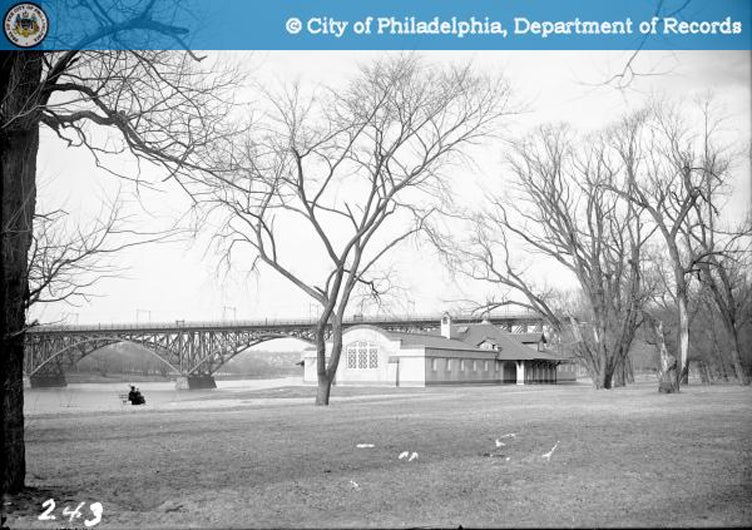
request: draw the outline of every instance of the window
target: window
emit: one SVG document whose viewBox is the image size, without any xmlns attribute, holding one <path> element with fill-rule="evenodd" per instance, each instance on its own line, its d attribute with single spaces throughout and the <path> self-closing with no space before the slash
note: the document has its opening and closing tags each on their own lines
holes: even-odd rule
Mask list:
<svg viewBox="0 0 752 530">
<path fill-rule="evenodd" d="M 475 360 L 473 360 L 472 367 L 472 369 L 474 372 L 477 371 L 477 361 Z"/>
<path fill-rule="evenodd" d="M 463 358 L 461 361 L 460 359 L 460 364 L 459 369 L 460 371 L 464 371 L 465 369 L 465 361 Z"/>
<path fill-rule="evenodd" d="M 378 363 L 379 351 L 377 345 L 363 341 L 358 341 L 347 345 L 346 350 L 347 368 L 361 370 L 378 368 Z"/>
<path fill-rule="evenodd" d="M 447 359 L 446 364 L 446 371 L 451 371 L 452 367 L 452 359 Z"/>
<path fill-rule="evenodd" d="M 437 358 L 433 358 L 431 363 L 432 371 L 437 371 L 438 367 L 438 360 Z"/>
<path fill-rule="evenodd" d="M 486 361 L 484 361 L 484 371 L 487 372 L 489 371 L 489 363 L 486 359 Z"/>
</svg>

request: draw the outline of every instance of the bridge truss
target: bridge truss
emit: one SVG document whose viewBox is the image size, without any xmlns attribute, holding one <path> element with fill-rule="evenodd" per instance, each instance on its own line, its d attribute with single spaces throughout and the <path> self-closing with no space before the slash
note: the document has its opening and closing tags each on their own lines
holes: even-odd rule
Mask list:
<svg viewBox="0 0 752 530">
<path fill-rule="evenodd" d="M 140 345 L 178 374 L 178 388 L 205 388 L 214 386 L 212 374 L 232 358 L 249 348 L 266 341 L 281 338 L 295 338 L 313 343 L 316 320 L 297 320 L 210 322 L 159 324 L 69 326 L 36 326 L 26 333 L 24 371 L 32 386 L 64 386 L 66 371 L 86 356 L 108 345 L 124 342 Z M 438 328 L 441 315 L 353 318 L 346 321 L 345 326 L 371 324 L 391 331 L 414 332 L 427 332 Z M 543 322 L 537 314 L 518 314 L 486 318 L 491 322 L 512 331 L 542 330 Z M 454 324 L 477 322 L 478 317 L 453 317 Z"/>
</svg>

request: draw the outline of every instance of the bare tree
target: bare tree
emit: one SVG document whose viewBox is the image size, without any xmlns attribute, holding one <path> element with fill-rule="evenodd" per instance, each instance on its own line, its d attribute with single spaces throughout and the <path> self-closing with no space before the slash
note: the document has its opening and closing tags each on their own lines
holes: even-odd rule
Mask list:
<svg viewBox="0 0 752 530">
<path fill-rule="evenodd" d="M 380 60 L 365 66 L 343 87 L 333 87 L 308 99 L 297 85 L 280 94 L 267 94 L 271 109 L 264 123 L 257 123 L 242 152 L 222 153 L 222 159 L 234 161 L 234 167 L 224 175 L 204 181 L 193 196 L 205 203 L 222 227 L 220 237 L 230 262 L 234 251 L 249 250 L 248 259 L 255 267 L 262 264 L 285 278 L 322 307 L 316 327 L 318 389 L 316 405 L 327 405 L 342 349 L 342 322 L 350 301 L 359 291 L 380 298 L 392 281 L 377 269 L 390 251 L 422 230 L 445 201 L 444 179 L 449 163 L 462 154 L 464 148 L 491 133 L 498 119 L 508 113 L 508 87 L 502 82 L 477 75 L 468 67 L 440 70 L 428 65 L 415 56 L 407 55 Z M 326 342 L 330 335 L 331 347 L 327 353 Z M 310 253 L 301 260 L 301 251 Z"/>
<path fill-rule="evenodd" d="M 625 364 L 631 343 L 641 319 L 641 309 L 647 298 L 641 276 L 641 249 L 650 233 L 645 228 L 640 209 L 620 200 L 617 194 L 607 189 L 624 167 L 609 144 L 610 135 L 580 140 L 576 139 L 568 128 L 547 126 L 527 138 L 513 143 L 513 153 L 510 157 L 511 177 L 497 188 L 511 187 L 512 193 L 493 192 L 488 195 L 489 208 L 476 218 L 476 229 L 472 240 L 456 247 L 454 265 L 470 277 L 500 285 L 524 297 L 521 301 L 513 298 L 500 302 L 521 305 L 538 312 L 547 319 L 568 349 L 585 364 L 596 388 L 611 388 L 617 373 L 617 383 L 622 384 Z M 540 288 L 513 256 L 524 248 L 532 259 L 543 259 L 568 271 L 576 278 L 584 303 L 581 311 L 555 304 L 557 288 Z"/>
<path fill-rule="evenodd" d="M 130 228 L 132 217 L 123 213 L 123 206 L 118 196 L 112 203 L 103 203 L 98 216 L 86 225 L 69 223 L 69 213 L 61 208 L 45 214 L 35 214 L 33 239 L 29 253 L 29 270 L 28 274 L 29 290 L 26 302 L 28 309 L 35 304 L 62 302 L 73 304 L 82 299 L 87 301 L 94 296 L 91 288 L 102 279 L 122 276 L 125 269 L 116 259 L 118 253 L 130 247 L 166 241 L 179 234 L 175 229 L 145 232 Z"/>
<path fill-rule="evenodd" d="M 713 249 L 702 249 L 692 242 L 702 232 L 705 221 L 698 215 L 706 205 L 712 205 L 712 195 L 705 191 L 709 182 L 715 187 L 727 182 L 728 163 L 714 147 L 719 131 L 709 125 L 706 105 L 703 111 L 706 119 L 704 128 L 695 128 L 688 123 L 687 118 L 665 103 L 655 103 L 647 109 L 625 119 L 620 130 L 618 150 L 627 167 L 626 178 L 627 186 L 612 189 L 635 205 L 648 212 L 665 245 L 672 274 L 671 294 L 676 303 L 679 321 L 677 342 L 679 350 L 677 372 L 677 386 L 687 380 L 690 339 L 689 307 L 691 274 L 699 271 L 698 265 L 713 255 Z"/>
<path fill-rule="evenodd" d="M 712 209 L 705 218 L 698 216 L 702 220 L 695 229 L 687 234 L 694 241 L 696 254 L 703 257 L 697 261 L 698 275 L 705 301 L 711 303 L 710 309 L 715 310 L 720 318 L 721 324 L 729 339 L 729 353 L 737 381 L 745 386 L 751 382 L 743 366 L 741 355 L 740 331 L 752 306 L 752 292 L 749 273 L 752 268 L 749 257 L 752 252 L 750 241 L 752 228 L 741 229 L 732 233 L 723 233 L 714 228 Z M 712 204 L 708 204 L 708 209 L 712 208 Z"/>
<path fill-rule="evenodd" d="M 202 151 L 225 132 L 220 125 L 227 115 L 224 99 L 225 88 L 238 80 L 234 75 L 225 76 L 198 69 L 195 56 L 189 53 L 146 51 L 79 51 L 93 46 L 105 36 L 119 36 L 129 30 L 158 33 L 179 40 L 186 30 L 155 20 L 156 1 L 130 3 L 110 12 L 103 11 L 99 2 L 71 3 L 71 9 L 79 9 L 92 28 L 70 51 L 0 51 L 0 203 L 2 207 L 0 230 L 0 380 L 0 447 L 3 492 L 14 492 L 24 487 L 25 467 L 22 373 L 26 307 L 28 296 L 28 253 L 33 241 L 32 227 L 36 198 L 36 161 L 40 138 L 40 125 L 46 125 L 67 143 L 87 147 L 101 164 L 117 172 L 107 154 L 131 153 L 147 166 L 160 168 L 169 176 L 178 176 L 187 168 L 203 167 Z M 101 128 L 117 132 L 120 141 L 101 132 Z M 127 175 L 137 180 L 139 175 Z"/>
</svg>

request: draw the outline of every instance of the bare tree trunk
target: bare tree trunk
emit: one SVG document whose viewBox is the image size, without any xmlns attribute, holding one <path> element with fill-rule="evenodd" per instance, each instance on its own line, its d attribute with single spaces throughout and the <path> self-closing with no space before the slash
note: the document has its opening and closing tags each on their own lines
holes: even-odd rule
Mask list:
<svg viewBox="0 0 752 530">
<path fill-rule="evenodd" d="M 596 382 L 596 389 L 611 389 L 613 386 L 614 366 L 609 360 L 606 352 L 601 348 L 598 354 L 600 359 L 599 364 Z"/>
<path fill-rule="evenodd" d="M 618 349 L 614 355 L 615 364 L 613 382 L 614 380 L 614 387 L 623 387 L 627 385 L 627 383 L 634 383 L 634 373 L 628 348 L 625 350 L 623 346 Z"/>
<path fill-rule="evenodd" d="M 618 360 L 614 371 L 613 380 L 613 387 L 622 387 L 626 386 L 626 368 L 625 359 L 620 359 L 622 360 Z"/>
<path fill-rule="evenodd" d="M 741 385 L 750 385 L 750 380 L 745 371 L 743 365 L 742 365 L 738 347 L 732 347 L 731 352 L 730 352 L 738 383 Z"/>
<path fill-rule="evenodd" d="M 681 384 L 688 384 L 688 354 L 690 337 L 689 326 L 689 318 L 687 304 L 687 294 L 685 289 L 681 289 L 677 296 L 678 302 L 679 330 L 678 328 L 678 341 L 680 357 L 677 369 L 677 387 Z"/>
<path fill-rule="evenodd" d="M 320 406 L 328 406 L 329 404 L 332 381 L 328 377 L 326 374 L 319 374 L 318 379 L 318 384 L 315 405 Z"/>
<path fill-rule="evenodd" d="M 24 421 L 23 412 L 23 376 L 25 304 L 28 291 L 27 270 L 27 255 L 32 239 L 32 224 L 36 195 L 35 179 L 36 173 L 36 160 L 39 143 L 39 130 L 33 101 L 42 73 L 41 53 L 33 52 L 0 52 L 0 208 L 1 212 L 0 241 L 0 345 L 0 432 L 2 483 L 2 492 L 18 492 L 24 487 L 25 471 Z"/>
<path fill-rule="evenodd" d="M 630 355 L 627 355 L 625 365 L 627 383 L 634 384 L 635 382 L 634 364 Z"/>
<path fill-rule="evenodd" d="M 659 382 L 659 393 L 671 393 L 679 391 L 679 383 L 677 375 L 677 366 L 676 358 L 670 354 L 666 348 L 662 322 L 658 321 L 655 330 L 657 340 L 656 344 L 658 348 L 660 357 L 660 369 L 658 374 Z"/>
<path fill-rule="evenodd" d="M 317 328 L 316 335 L 317 357 L 317 380 L 318 384 L 317 393 L 315 401 L 315 405 L 320 406 L 325 406 L 329 405 L 330 394 L 331 390 L 332 380 L 329 375 L 326 365 L 326 336 L 325 332 L 326 326 L 326 321 L 324 316 L 322 316 Z"/>
<path fill-rule="evenodd" d="M 735 326 L 727 326 L 732 339 L 732 342 L 730 354 L 736 375 L 736 379 L 740 385 L 750 385 L 750 380 L 745 371 L 741 361 L 739 342 L 739 335 Z"/>
</svg>

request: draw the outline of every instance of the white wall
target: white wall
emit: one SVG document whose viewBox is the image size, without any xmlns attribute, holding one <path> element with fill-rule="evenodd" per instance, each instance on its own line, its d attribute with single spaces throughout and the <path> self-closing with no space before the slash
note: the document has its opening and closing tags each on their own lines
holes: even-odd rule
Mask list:
<svg viewBox="0 0 752 530">
<path fill-rule="evenodd" d="M 398 376 L 401 380 L 403 372 L 411 383 L 424 385 L 422 351 L 400 351 L 398 340 L 392 340 L 383 332 L 377 328 L 369 326 L 358 326 L 347 329 L 343 334 L 343 348 L 338 365 L 336 380 L 336 385 L 383 385 L 396 386 Z M 347 346 L 352 343 L 360 341 L 370 342 L 378 347 L 378 357 L 377 368 L 371 369 L 347 368 Z M 305 366 L 304 373 L 304 383 L 313 384 L 317 382 L 316 351 L 306 351 L 304 355 Z M 405 355 L 421 356 L 421 362 L 412 361 L 408 362 L 403 369 L 401 358 L 397 367 L 397 354 L 401 357 Z M 328 342 L 327 351 L 332 346 Z"/>
</svg>

